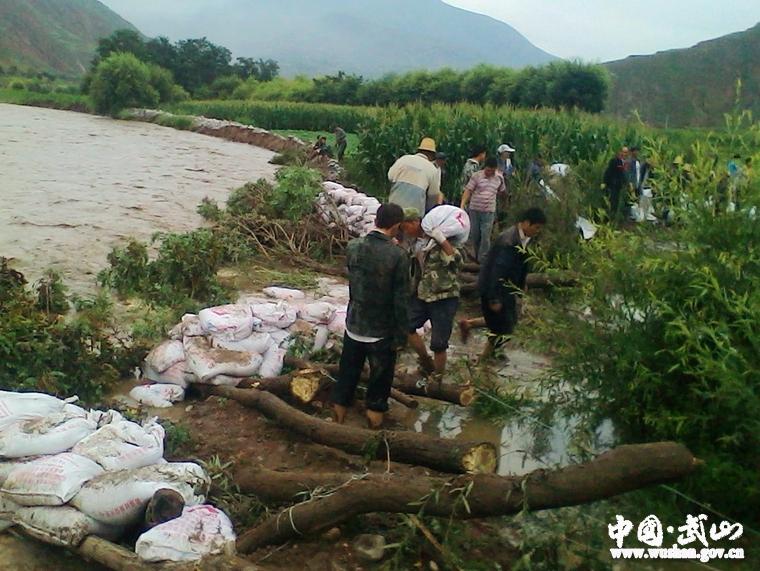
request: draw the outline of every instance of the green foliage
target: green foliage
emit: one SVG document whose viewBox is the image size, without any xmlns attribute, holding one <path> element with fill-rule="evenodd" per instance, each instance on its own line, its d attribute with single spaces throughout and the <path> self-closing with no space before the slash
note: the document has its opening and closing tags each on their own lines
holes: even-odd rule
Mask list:
<svg viewBox="0 0 760 571">
<path fill-rule="evenodd" d="M 57 91 L 44 94 L 31 92 L 24 89 L 14 89 L 6 88 L 0 90 L 0 102 L 23 105 L 89 112 L 93 112 L 93 107 L 89 97 L 76 93 L 61 92 Z"/>
<path fill-rule="evenodd" d="M 253 495 L 242 493 L 234 481 L 234 476 L 232 470 L 233 462 L 223 462 L 217 455 L 204 463 L 204 467 L 212 482 L 209 498 L 215 506 L 224 511 L 231 519 L 236 529 L 248 529 L 254 526 L 260 519 L 268 514 L 268 509 L 265 504 Z"/>
<path fill-rule="evenodd" d="M 201 217 L 208 221 L 218 221 L 222 216 L 222 211 L 215 200 L 208 197 L 204 197 L 196 210 Z"/>
<path fill-rule="evenodd" d="M 571 405 L 570 413 L 582 415 L 592 427 L 603 418 L 612 418 L 624 442 L 676 440 L 684 443 L 707 464 L 680 486 L 683 491 L 736 517 L 757 521 L 760 493 L 756 476 L 756 457 L 751 451 L 760 449 L 760 399 L 756 396 L 760 375 L 760 298 L 756 284 L 760 276 L 760 227 L 748 212 L 760 206 L 760 192 L 753 180 L 746 188 L 742 210 L 729 213 L 715 207 L 720 190 L 710 162 L 696 161 L 686 184 L 679 169 L 664 169 L 658 181 L 663 194 L 674 193 L 673 206 L 679 208 L 679 224 L 663 236 L 643 231 L 621 233 L 605 228 L 575 256 L 566 260 L 567 267 L 591 277 L 568 303 L 588 309 L 590 317 L 567 314 L 565 322 L 551 332 L 558 370 L 556 383 L 571 388 L 572 398 L 563 397 L 564 407 Z M 714 152 L 695 148 L 695 156 Z"/>
<path fill-rule="evenodd" d="M 129 53 L 114 53 L 102 61 L 95 70 L 89 92 L 98 113 L 114 115 L 120 110 L 131 107 L 145 107 L 152 108 L 158 105 L 160 98 L 159 92 L 151 85 L 151 68 Z"/>
<path fill-rule="evenodd" d="M 158 234 L 154 240 L 158 242 L 157 257 L 150 261 L 146 244 L 132 240 L 123 248 L 114 248 L 108 257 L 109 267 L 98 275 L 101 284 L 112 288 L 122 296 L 137 296 L 153 303 L 164 305 L 179 305 L 185 300 L 191 300 L 200 304 L 215 304 L 226 301 L 228 294 L 217 280 L 216 274 L 223 260 L 223 246 L 211 229 L 199 229 L 185 234 Z"/>
<path fill-rule="evenodd" d="M 167 111 L 178 114 L 199 115 L 222 120 L 228 120 L 256 126 L 265 129 L 287 129 L 332 132 L 335 126 L 340 126 L 347 131 L 357 132 L 360 126 L 375 114 L 375 109 L 369 108 L 338 105 L 278 102 L 229 100 L 231 101 L 189 101 L 173 105 L 163 106 Z"/>
<path fill-rule="evenodd" d="M 270 182 L 262 178 L 253 183 L 249 183 L 231 192 L 227 201 L 227 212 L 234 216 L 239 216 L 254 213 L 264 204 L 268 203 L 272 194 L 274 193 L 274 188 Z"/>
<path fill-rule="evenodd" d="M 161 423 L 165 430 L 165 450 L 167 458 L 175 458 L 185 456 L 194 442 L 190 431 L 185 425 L 164 420 Z"/>
<path fill-rule="evenodd" d="M 105 297 L 76 301 L 74 314 L 68 318 L 61 317 L 55 311 L 63 311 L 68 305 L 63 287 L 58 278 L 49 273 L 40 283 L 40 292 L 34 293 L 26 289 L 23 276 L 9 268 L 4 258 L 0 270 L 0 312 L 4 316 L 0 323 L 0 388 L 4 390 L 35 390 L 66 397 L 77 394 L 86 402 L 94 402 L 102 396 L 106 386 L 138 363 L 130 347 L 119 336 L 114 323 L 110 304 Z"/>
<path fill-rule="evenodd" d="M 297 221 L 307 214 L 313 211 L 316 197 L 322 190 L 322 178 L 320 172 L 306 167 L 290 166 L 282 169 L 276 173 L 277 186 L 276 191 L 270 194 L 270 204 L 278 217 L 293 221 Z"/>
<path fill-rule="evenodd" d="M 67 298 L 67 289 L 63 284 L 60 274 L 49 269 L 45 274 L 35 285 L 37 297 L 37 308 L 47 313 L 61 315 L 65 314 L 69 309 L 69 302 Z"/>
</svg>

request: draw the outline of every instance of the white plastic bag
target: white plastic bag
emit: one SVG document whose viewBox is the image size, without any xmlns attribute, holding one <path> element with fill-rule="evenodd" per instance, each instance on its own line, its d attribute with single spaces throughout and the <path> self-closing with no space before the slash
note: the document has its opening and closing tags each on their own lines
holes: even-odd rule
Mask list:
<svg viewBox="0 0 760 571">
<path fill-rule="evenodd" d="M 550 173 L 563 177 L 567 176 L 570 172 L 571 168 L 570 165 L 563 163 L 554 163 L 549 167 Z"/>
<path fill-rule="evenodd" d="M 173 365 L 166 370 L 160 373 L 156 371 L 147 365 L 143 367 L 143 377 L 146 379 L 155 383 L 176 385 L 182 388 L 186 388 L 192 375 L 188 373 L 186 369 L 187 365 L 183 356 L 183 360 Z"/>
<path fill-rule="evenodd" d="M 108 472 L 88 482 L 71 501 L 71 505 L 99 521 L 112 525 L 127 525 L 137 523 L 143 515 L 145 508 L 155 493 L 161 489 L 171 489 L 181 494 L 187 505 L 196 505 L 204 502 L 210 485 L 210 480 L 201 467 L 193 463 L 166 463 L 130 470 Z"/>
<path fill-rule="evenodd" d="M 229 518 L 221 511 L 209 505 L 200 505 L 185 508 L 181 517 L 157 526 L 141 535 L 136 544 L 136 553 L 141 560 L 148 562 L 170 561 L 177 562 L 198 560 L 207 555 L 234 554 L 236 536 Z"/>
<path fill-rule="evenodd" d="M 469 236 L 470 230 L 470 220 L 468 214 L 463 210 L 457 207 L 450 205 L 442 205 L 433 209 L 423 218 L 421 223 L 423 231 L 428 235 L 432 235 L 435 230 L 440 230 L 447 239 L 458 245 L 466 242 Z"/>
<path fill-rule="evenodd" d="M 272 342 L 271 336 L 267 333 L 263 332 L 254 332 L 248 337 L 240 341 L 230 341 L 223 338 L 212 337 L 211 342 L 212 346 L 229 350 L 242 352 L 264 354 Z"/>
<path fill-rule="evenodd" d="M 200 383 L 214 384 L 212 379 L 218 375 L 226 375 L 236 377 L 246 377 L 255 375 L 259 370 L 263 360 L 260 354 L 234 351 L 218 348 L 212 349 L 204 338 L 187 338 L 185 342 L 188 368 L 193 373 Z"/>
<path fill-rule="evenodd" d="M 174 403 L 184 401 L 185 389 L 179 385 L 169 384 L 152 384 L 150 385 L 140 385 L 132 389 L 129 394 L 130 397 L 139 403 L 149 407 L 158 408 L 166 408 L 171 407 Z"/>
<path fill-rule="evenodd" d="M 590 221 L 582 217 L 578 217 L 576 222 L 576 226 L 581 232 L 582 236 L 584 240 L 588 240 L 592 239 L 595 235 L 597 231 L 597 227 Z"/>
<path fill-rule="evenodd" d="M 71 449 L 76 443 L 93 433 L 98 427 L 98 420 L 101 415 L 97 413 L 86 413 L 77 407 L 70 407 L 61 412 L 50 414 L 44 417 L 35 417 L 24 420 L 19 420 L 5 426 L 0 432 L 0 458 L 20 458 L 28 456 L 47 455 L 57 454 Z"/>
<path fill-rule="evenodd" d="M 329 330 L 327 326 L 323 325 L 319 325 L 316 329 L 315 337 L 312 351 L 317 352 L 323 350 L 327 344 L 329 337 Z"/>
<path fill-rule="evenodd" d="M 185 360 L 183 341 L 173 340 L 168 340 L 163 342 L 153 349 L 146 357 L 145 362 L 151 368 L 159 373 L 162 373 L 174 365 Z"/>
<path fill-rule="evenodd" d="M 28 506 L 56 506 L 65 504 L 78 492 L 84 483 L 103 473 L 103 468 L 91 460 L 73 453 L 65 453 L 56 455 L 44 457 L 20 466 L 11 471 L 2 487 L 2 493 L 17 504 Z"/>
<path fill-rule="evenodd" d="M 111 526 L 101 523 L 73 508 L 68 506 L 58 507 L 32 507 L 20 508 L 16 514 L 15 521 L 31 536 L 45 543 L 68 547 L 78 547 L 87 536 L 94 535 L 110 540 L 117 540 L 123 534 L 123 527 Z"/>
<path fill-rule="evenodd" d="M 153 419 L 142 426 L 131 421 L 119 420 L 103 427 L 76 445 L 72 451 L 96 462 L 107 471 L 138 468 L 155 464 L 163 457 L 165 432 L 162 426 Z"/>
<path fill-rule="evenodd" d="M 254 323 L 254 319 L 249 307 L 244 305 L 232 305 L 227 305 L 204 309 L 199 312 L 200 323 L 205 333 L 220 337 L 224 337 L 230 340 L 241 340 L 250 336 L 253 330 Z"/>
<path fill-rule="evenodd" d="M 281 375 L 284 362 L 284 358 L 287 352 L 287 349 L 273 344 L 265 354 L 259 372 L 259 376 L 265 379 L 277 377 Z"/>
<path fill-rule="evenodd" d="M 270 297 L 278 300 L 289 301 L 303 300 L 307 297 L 304 292 L 300 290 L 289 288 L 276 287 L 268 287 L 263 289 L 264 294 Z"/>
</svg>

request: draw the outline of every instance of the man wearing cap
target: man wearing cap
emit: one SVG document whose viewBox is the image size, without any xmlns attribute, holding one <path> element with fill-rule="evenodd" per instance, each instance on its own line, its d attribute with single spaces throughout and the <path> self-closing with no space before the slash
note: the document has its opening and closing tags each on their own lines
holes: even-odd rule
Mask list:
<svg viewBox="0 0 760 571">
<path fill-rule="evenodd" d="M 506 180 L 514 173 L 514 166 L 511 157 L 516 150 L 508 144 L 503 144 L 498 147 L 497 152 L 498 157 L 497 166 L 498 171 L 502 173 Z"/>
<path fill-rule="evenodd" d="M 388 171 L 388 178 L 392 185 L 389 197 L 389 203 L 397 204 L 403 208 L 415 208 L 421 213 L 425 213 L 437 205 L 443 203 L 443 196 L 441 192 L 441 173 L 434 163 L 436 156 L 436 148 L 435 141 L 431 138 L 426 137 L 421 141 L 417 153 L 400 157 Z"/>
<path fill-rule="evenodd" d="M 498 165 L 497 158 L 489 157 L 485 163 L 484 169 L 474 174 L 465 187 L 460 207 L 467 210 L 471 221 L 471 236 L 474 247 L 474 254 L 477 261 L 484 261 L 490 248 L 491 238 L 496 212 L 497 196 L 507 192 L 503 175 L 497 169 Z"/>
</svg>

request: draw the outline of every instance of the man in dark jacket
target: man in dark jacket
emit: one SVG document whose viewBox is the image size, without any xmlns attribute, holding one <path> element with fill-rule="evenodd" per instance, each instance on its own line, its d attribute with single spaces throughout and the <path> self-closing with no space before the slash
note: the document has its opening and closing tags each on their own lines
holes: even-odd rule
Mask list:
<svg viewBox="0 0 760 571">
<path fill-rule="evenodd" d="M 492 356 L 495 350 L 505 343 L 513 332 L 518 320 L 518 299 L 524 291 L 528 272 L 528 255 L 526 248 L 529 242 L 539 234 L 546 222 L 546 215 L 539 208 L 530 208 L 520 216 L 517 223 L 503 232 L 493 245 L 479 274 L 478 287 L 481 298 L 482 319 L 464 320 L 460 321 L 460 331 L 465 342 L 471 328 L 487 326 L 490 333 L 482 357 L 486 359 Z"/>
<path fill-rule="evenodd" d="M 619 222 L 622 217 L 623 202 L 625 201 L 625 197 L 621 197 L 621 193 L 626 186 L 628 179 L 627 171 L 626 167 L 628 158 L 628 147 L 623 147 L 609 162 L 604 174 L 603 181 L 603 189 L 607 192 L 609 201 L 609 216 L 611 221 Z"/>
<path fill-rule="evenodd" d="M 377 429 L 381 426 L 392 384 L 398 349 L 404 346 L 407 340 L 408 310 L 410 294 L 408 257 L 394 240 L 404 219 L 404 211 L 397 204 L 384 204 L 377 212 L 376 229 L 365 237 L 351 241 L 347 249 L 350 295 L 338 382 L 331 394 L 336 422 L 344 422 L 348 407 L 352 404 L 355 391 L 364 367 L 365 361 L 369 360 L 370 374 L 365 401 L 370 426 Z"/>
</svg>

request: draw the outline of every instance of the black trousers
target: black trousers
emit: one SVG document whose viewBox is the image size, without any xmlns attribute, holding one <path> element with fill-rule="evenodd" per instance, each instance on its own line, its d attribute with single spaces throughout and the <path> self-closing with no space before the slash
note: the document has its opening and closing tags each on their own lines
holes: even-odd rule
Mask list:
<svg viewBox="0 0 760 571">
<path fill-rule="evenodd" d="M 353 403 L 356 389 L 366 361 L 369 361 L 370 373 L 365 402 L 367 409 L 379 412 L 384 412 L 388 410 L 388 401 L 394 376 L 397 353 L 392 347 L 391 339 L 384 339 L 375 343 L 363 343 L 355 341 L 345 334 L 340 362 L 338 381 L 331 394 L 332 403 L 348 407 Z"/>
</svg>

